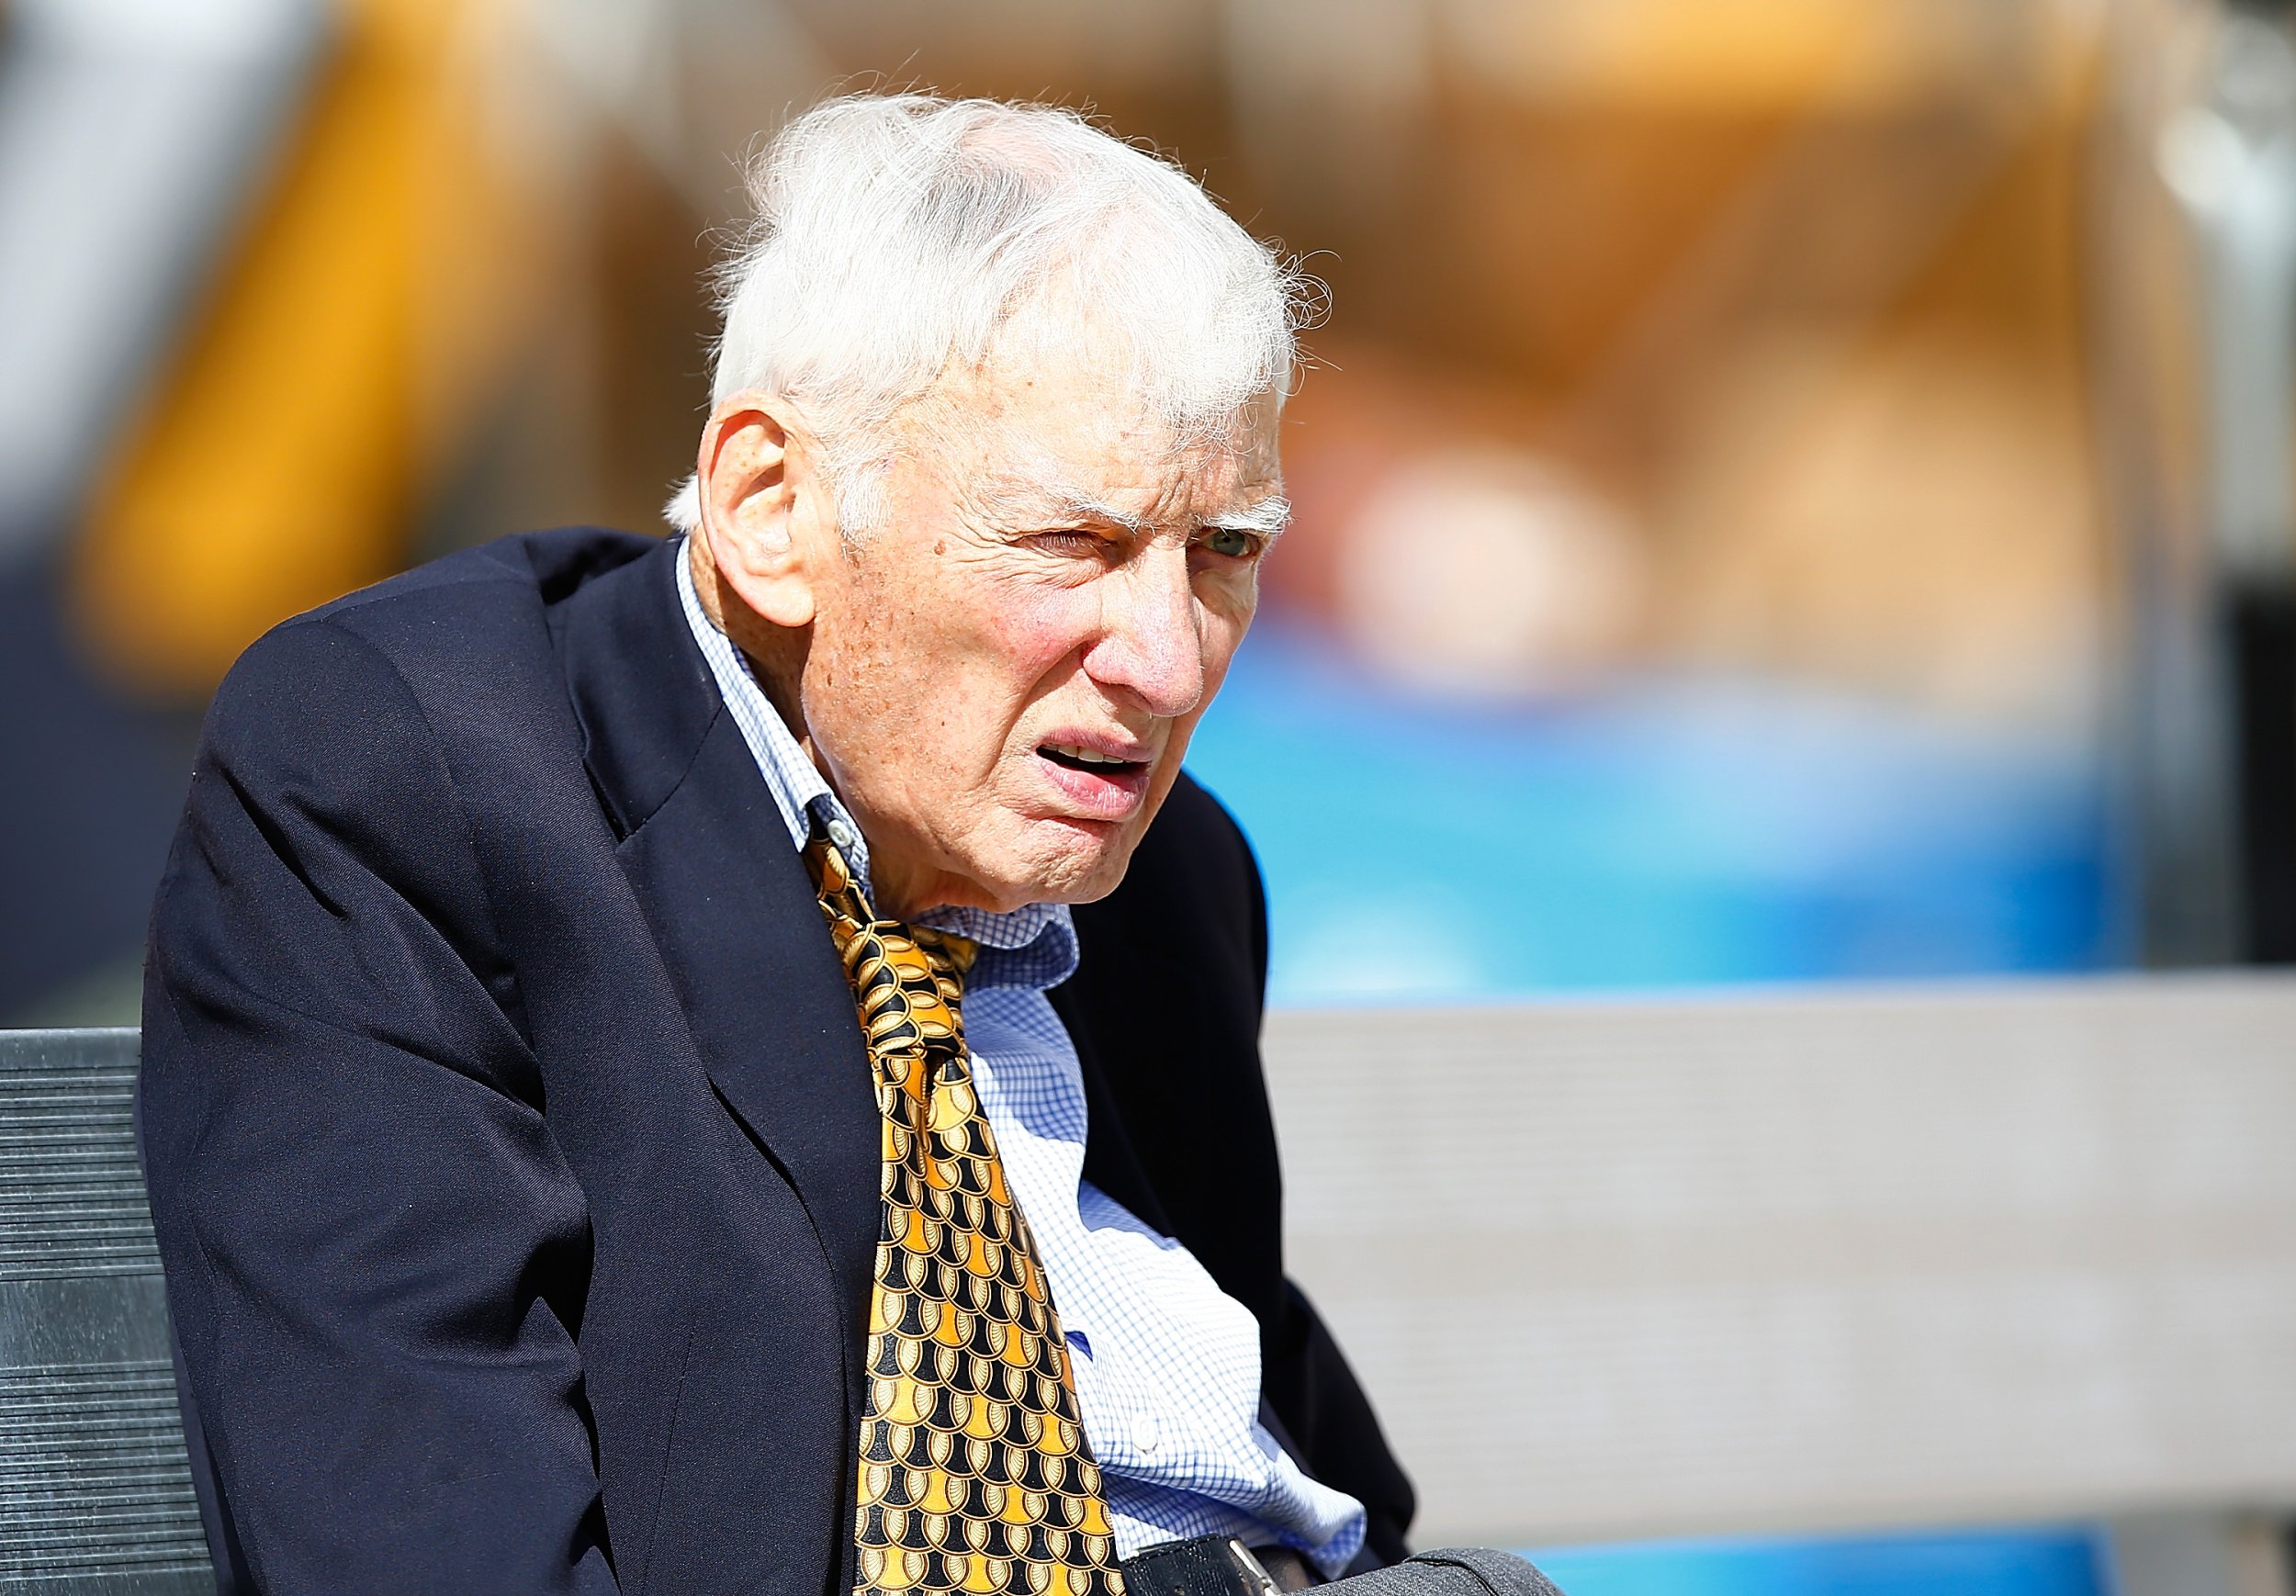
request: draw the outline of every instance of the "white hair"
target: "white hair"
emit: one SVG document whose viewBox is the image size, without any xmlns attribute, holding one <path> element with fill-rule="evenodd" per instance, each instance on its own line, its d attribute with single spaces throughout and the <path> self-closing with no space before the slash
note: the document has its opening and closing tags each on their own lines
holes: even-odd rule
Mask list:
<svg viewBox="0 0 2296 1596">
<path fill-rule="evenodd" d="M 1297 365 L 1295 335 L 1320 309 L 1322 288 L 1295 263 L 1254 240 L 1178 168 L 1058 107 L 909 95 L 831 98 L 792 121 L 750 162 L 746 177 L 755 214 L 736 253 L 719 271 L 723 330 L 715 354 L 713 401 L 754 388 L 796 404 L 822 442 L 842 524 L 850 531 L 881 518 L 881 478 L 895 416 L 945 376 L 983 363 L 1027 311 L 1043 348 L 1113 352 L 1146 415 L 1169 429 L 1176 443 L 1219 439 L 1246 403 L 1266 395 L 1281 405 Z M 701 522 L 698 484 L 690 479 L 664 511 L 674 525 L 694 531 Z"/>
</svg>

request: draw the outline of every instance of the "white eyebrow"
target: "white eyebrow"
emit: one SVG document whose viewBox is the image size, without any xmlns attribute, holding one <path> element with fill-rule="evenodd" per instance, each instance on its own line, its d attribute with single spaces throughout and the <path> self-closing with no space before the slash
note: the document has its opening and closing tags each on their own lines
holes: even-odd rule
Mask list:
<svg viewBox="0 0 2296 1596">
<path fill-rule="evenodd" d="M 1067 516 L 1084 519 L 1095 519 L 1120 526 L 1130 533 L 1137 534 L 1148 524 L 1143 519 L 1075 489 L 1054 490 L 1052 496 Z"/>
<path fill-rule="evenodd" d="M 1224 511 L 1206 518 L 1202 525 L 1218 529 L 1244 532 L 1272 542 L 1289 523 L 1292 512 L 1291 502 L 1282 494 L 1273 494 L 1238 511 Z M 1074 516 L 1101 520 L 1137 534 L 1149 526 L 1146 520 L 1076 489 L 1063 489 L 1053 495 L 1065 512 Z"/>
<path fill-rule="evenodd" d="M 1280 534 L 1291 519 L 1292 506 L 1286 496 L 1275 493 L 1240 511 L 1230 511 L 1208 517 L 1203 524 L 1218 529 L 1238 531 L 1256 534 L 1270 542 Z"/>
</svg>

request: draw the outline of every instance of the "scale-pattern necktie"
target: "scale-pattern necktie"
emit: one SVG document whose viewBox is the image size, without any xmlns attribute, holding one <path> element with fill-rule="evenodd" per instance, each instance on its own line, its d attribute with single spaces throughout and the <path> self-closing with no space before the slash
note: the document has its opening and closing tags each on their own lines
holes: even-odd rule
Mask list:
<svg viewBox="0 0 2296 1596">
<path fill-rule="evenodd" d="M 872 1294 L 856 1514 L 856 1596 L 938 1590 L 1020 1596 L 1125 1596 L 1097 1467 L 1087 1454 L 1065 1341 L 1047 1289 L 1038 1249 L 1008 1191 L 994 1138 L 972 1085 L 961 1017 L 962 981 L 978 950 L 966 938 L 877 918 L 836 848 L 817 832 L 805 849 L 830 932 L 852 990 L 874 1072 L 883 1137 L 883 1221 Z"/>
</svg>

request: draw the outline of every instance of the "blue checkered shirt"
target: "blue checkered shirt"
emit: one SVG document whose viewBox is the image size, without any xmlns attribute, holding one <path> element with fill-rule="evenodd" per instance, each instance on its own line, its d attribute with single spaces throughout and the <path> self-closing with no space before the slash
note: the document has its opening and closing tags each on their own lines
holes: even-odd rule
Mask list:
<svg viewBox="0 0 2296 1596">
<path fill-rule="evenodd" d="M 1044 994 L 1075 970 L 1078 945 L 1068 907 L 1047 903 L 1004 914 L 951 906 L 918 917 L 980 944 L 963 1006 L 974 1081 L 1012 1189 L 1037 1241 L 1070 1344 L 1086 1436 L 1103 1472 L 1107 1506 L 1122 1556 L 1162 1541 L 1215 1533 L 1292 1546 L 1336 1576 L 1361 1548 L 1366 1521 L 1359 1502 L 1309 1478 L 1261 1424 L 1257 1324 L 1176 1241 L 1162 1236 L 1083 1178 L 1087 1112 L 1075 1048 Z M 817 820 L 867 891 L 869 851 L 858 826 L 774 710 L 738 652 L 700 607 L 685 551 L 677 561 L 680 594 L 690 627 L 776 802 L 793 847 L 802 848 Z"/>
</svg>

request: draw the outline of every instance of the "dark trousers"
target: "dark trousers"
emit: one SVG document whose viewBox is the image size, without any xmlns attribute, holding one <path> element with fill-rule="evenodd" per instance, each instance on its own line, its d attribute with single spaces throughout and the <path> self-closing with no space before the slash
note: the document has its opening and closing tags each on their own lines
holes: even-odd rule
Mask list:
<svg viewBox="0 0 2296 1596">
<path fill-rule="evenodd" d="M 1487 1548 L 1446 1548 L 1422 1553 L 1399 1565 L 1329 1582 L 1321 1579 L 1302 1557 L 1286 1547 L 1254 1548 L 1254 1555 L 1281 1591 L 1291 1593 L 1315 1588 L 1337 1596 L 1562 1596 L 1557 1588 L 1533 1566 L 1516 1556 Z"/>
<path fill-rule="evenodd" d="M 1401 1564 L 1339 1580 L 1320 1588 L 1337 1596 L 1563 1596 L 1534 1565 L 1512 1554 L 1487 1548 L 1444 1548 L 1417 1554 Z"/>
</svg>

